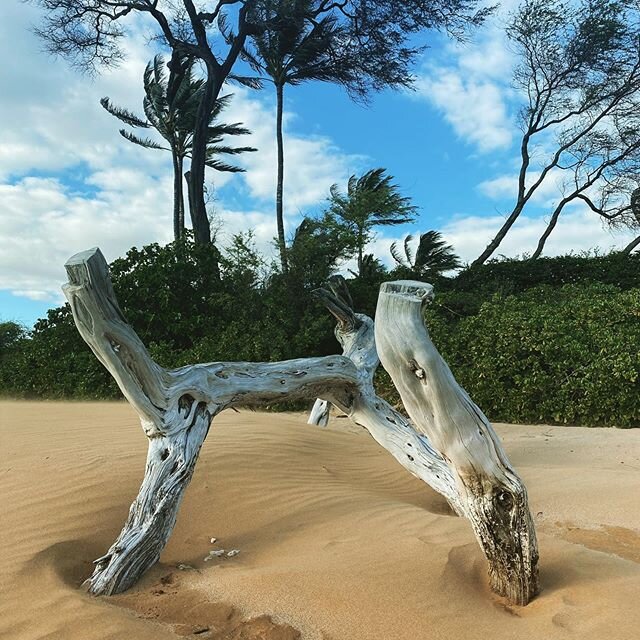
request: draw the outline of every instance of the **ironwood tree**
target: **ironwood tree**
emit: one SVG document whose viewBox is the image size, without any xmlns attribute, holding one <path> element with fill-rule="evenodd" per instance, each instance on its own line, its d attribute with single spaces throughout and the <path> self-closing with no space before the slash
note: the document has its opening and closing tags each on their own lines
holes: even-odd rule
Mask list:
<svg viewBox="0 0 640 640">
<path fill-rule="evenodd" d="M 188 182 L 189 198 L 194 220 L 194 238 L 199 244 L 211 242 L 211 231 L 206 209 L 204 184 L 207 155 L 207 136 L 209 119 L 226 81 L 235 77 L 242 82 L 241 75 L 233 73 L 234 65 L 250 40 L 266 33 L 276 34 L 287 26 L 274 19 L 263 22 L 255 20 L 258 0 L 220 0 L 209 2 L 193 0 L 30 0 L 44 9 L 41 24 L 36 29 L 49 52 L 69 59 L 73 65 L 83 70 L 96 71 L 105 66 L 117 65 L 124 57 L 123 42 L 137 16 L 152 26 L 154 35 L 171 52 L 169 86 L 170 101 L 187 69 L 186 61 L 199 60 L 203 66 L 205 82 L 194 125 L 190 177 Z M 458 36 L 467 28 L 480 24 L 491 10 L 479 7 L 479 0 L 410 0 L 400 3 L 395 0 L 319 0 L 310 4 L 304 19 L 311 27 L 328 16 L 343 28 L 342 48 L 358 59 L 359 83 L 363 91 L 369 86 L 384 86 L 399 78 L 410 78 L 412 65 L 425 48 L 416 36 L 425 30 L 441 29 Z"/>
<path fill-rule="evenodd" d="M 522 132 L 515 204 L 502 226 L 473 265 L 482 264 L 492 256 L 511 228 L 545 182 L 556 180 L 560 194 L 553 207 L 548 225 L 533 256 L 540 254 L 562 211 L 571 203 L 583 203 L 604 219 L 621 221 L 631 214 L 630 195 L 640 182 L 640 15 L 636 2 L 619 2 L 615 0 L 581 0 L 574 4 L 558 0 L 525 0 L 511 17 L 506 33 L 519 57 L 513 80 L 525 100 L 518 116 Z"/>
</svg>

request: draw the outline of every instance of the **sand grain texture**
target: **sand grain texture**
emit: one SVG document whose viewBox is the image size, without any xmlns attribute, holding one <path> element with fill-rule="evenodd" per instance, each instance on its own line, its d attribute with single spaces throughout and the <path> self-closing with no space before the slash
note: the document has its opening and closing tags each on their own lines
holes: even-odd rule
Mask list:
<svg viewBox="0 0 640 640">
<path fill-rule="evenodd" d="M 114 598 L 91 598 L 77 588 L 90 573 L 92 560 L 105 552 L 120 530 L 143 473 L 147 443 L 133 410 L 125 403 L 48 403 L 0 401 L 0 638 L 10 640 L 60 639 L 65 640 L 161 640 L 180 637 L 225 640 L 263 640 L 568 639 L 632 640 L 640 636 L 640 431 L 497 425 L 511 459 L 528 486 L 539 535 L 543 594 L 526 608 L 511 607 L 488 593 L 484 560 L 466 521 L 453 516 L 442 498 L 406 472 L 364 432 L 339 419 L 328 429 L 308 427 L 303 415 L 226 412 L 216 417 L 180 512 L 177 526 L 160 562 L 135 589 Z M 211 549 L 240 549 L 238 556 L 203 561 Z"/>
</svg>

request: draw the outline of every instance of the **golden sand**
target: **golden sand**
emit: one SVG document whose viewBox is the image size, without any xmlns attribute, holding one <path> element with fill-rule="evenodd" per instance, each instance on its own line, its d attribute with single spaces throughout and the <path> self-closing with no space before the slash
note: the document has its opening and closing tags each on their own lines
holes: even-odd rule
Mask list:
<svg viewBox="0 0 640 640">
<path fill-rule="evenodd" d="M 640 637 L 640 431 L 497 425 L 510 458 L 526 482 L 539 536 L 543 593 L 526 608 L 510 607 L 487 591 L 484 560 L 466 521 L 452 515 L 442 498 L 403 469 L 365 433 L 343 419 L 334 419 L 328 429 L 307 426 L 302 414 L 223 413 L 214 422 L 180 512 L 176 529 L 160 561 L 134 589 L 113 598 L 92 598 L 79 589 L 95 558 L 103 554 L 118 534 L 145 469 L 146 441 L 133 410 L 125 403 L 14 402 L 0 402 L 0 638 L 10 640 L 161 640 L 181 637 L 226 640 L 354 640 L 527 639 L 634 640 Z M 203 561 L 211 549 L 240 549 L 239 555 Z"/>
</svg>

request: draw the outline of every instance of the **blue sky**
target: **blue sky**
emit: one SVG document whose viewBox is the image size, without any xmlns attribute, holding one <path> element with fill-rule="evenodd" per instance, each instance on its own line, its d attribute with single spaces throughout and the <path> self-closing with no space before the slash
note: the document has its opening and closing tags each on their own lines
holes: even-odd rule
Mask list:
<svg viewBox="0 0 640 640">
<path fill-rule="evenodd" d="M 144 65 L 153 55 L 141 37 L 127 42 L 127 58 L 120 68 L 91 79 L 48 57 L 28 27 L 38 21 L 38 10 L 17 0 L 3 0 L 0 6 L 0 51 L 5 62 L 0 71 L 0 318 L 30 324 L 63 301 L 59 286 L 65 281 L 63 265 L 68 256 L 97 244 L 111 261 L 132 246 L 171 240 L 171 166 L 166 153 L 137 148 L 118 136 L 118 123 L 99 106 L 98 98 L 107 95 L 116 103 L 140 112 L 142 97 L 141 78 Z M 503 2 L 503 13 L 476 33 L 472 41 L 461 47 L 435 34 L 428 39 L 432 46 L 416 70 L 416 91 L 382 92 L 366 108 L 352 103 L 340 88 L 318 83 L 289 88 L 286 97 L 286 224 L 291 233 L 302 215 L 321 210 L 331 183 L 344 184 L 349 175 L 380 166 L 387 168 L 406 195 L 411 196 L 421 212 L 415 223 L 382 231 L 368 249 L 389 263 L 388 247 L 393 240 L 433 228 L 440 230 L 465 261 L 478 256 L 512 207 L 519 141 L 516 115 L 520 98 L 508 82 L 515 55 L 506 44 L 500 24 L 505 11 L 515 3 Z M 259 249 L 271 253 L 275 226 L 273 203 L 275 171 L 274 100 L 268 88 L 260 93 L 233 87 L 234 99 L 224 120 L 244 122 L 254 133 L 246 142 L 260 149 L 244 159 L 245 175 L 212 174 L 222 244 L 235 232 L 253 228 Z M 627 243 L 630 232 L 606 230 L 596 216 L 576 206 L 564 214 L 547 247 L 547 256 L 597 247 L 604 250 Z M 552 175 L 497 252 L 511 256 L 532 251 L 545 225 L 545 217 L 560 194 L 558 178 Z"/>
</svg>

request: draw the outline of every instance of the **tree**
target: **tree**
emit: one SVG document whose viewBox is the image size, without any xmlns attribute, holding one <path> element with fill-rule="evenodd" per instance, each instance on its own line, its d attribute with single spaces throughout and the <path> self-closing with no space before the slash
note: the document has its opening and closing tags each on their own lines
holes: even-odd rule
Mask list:
<svg viewBox="0 0 640 640">
<path fill-rule="evenodd" d="M 336 225 L 330 217 L 324 216 L 318 219 L 305 217 L 296 229 L 288 252 L 289 262 L 289 283 L 293 280 L 303 283 L 310 290 L 321 286 L 337 271 L 339 263 L 348 257 L 354 247 L 352 235 L 341 225 Z"/>
<path fill-rule="evenodd" d="M 226 81 L 234 76 L 232 70 L 248 39 L 269 32 L 278 32 L 278 23 L 258 23 L 251 16 L 259 0 L 216 0 L 206 12 L 192 0 L 30 0 L 45 9 L 42 24 L 36 31 L 43 39 L 49 52 L 64 56 L 80 69 L 91 70 L 116 65 L 125 56 L 120 45 L 126 33 L 126 21 L 136 14 L 151 20 L 156 28 L 155 34 L 171 51 L 169 90 L 170 101 L 186 70 L 184 60 L 196 59 L 202 61 L 205 71 L 205 81 L 194 125 L 190 177 L 188 185 L 194 223 L 194 236 L 197 243 L 210 243 L 210 230 L 204 193 L 208 130 L 211 113 Z M 359 55 L 362 89 L 370 82 L 384 87 L 396 78 L 409 78 L 411 67 L 424 48 L 415 38 L 422 30 L 441 29 L 454 34 L 481 23 L 491 10 L 477 8 L 479 0 L 410 0 L 400 3 L 395 0 L 347 0 L 340 2 L 319 0 L 304 18 L 311 25 L 327 16 L 334 16 L 345 28 L 344 49 Z"/>
<path fill-rule="evenodd" d="M 278 245 L 283 272 L 287 271 L 287 250 L 285 237 L 283 192 L 284 186 L 284 151 L 283 126 L 284 86 L 295 86 L 307 81 L 315 80 L 338 83 L 350 88 L 356 84 L 358 76 L 355 62 L 344 45 L 347 35 L 344 27 L 334 15 L 326 15 L 313 22 L 306 19 L 319 6 L 316 0 L 259 0 L 251 13 L 256 22 L 275 25 L 274 29 L 256 35 L 241 54 L 254 71 L 266 77 L 275 86 L 276 98 L 277 176 L 276 187 L 276 213 Z"/>
<path fill-rule="evenodd" d="M 12 321 L 0 321 L 0 357 L 13 348 L 22 340 L 27 336 L 27 329 L 22 325 Z"/>
<path fill-rule="evenodd" d="M 403 253 L 399 248 L 397 242 L 393 242 L 390 248 L 390 252 L 398 267 L 395 271 L 396 275 L 400 275 L 409 279 L 424 279 L 428 281 L 441 275 L 445 272 L 460 268 L 462 264 L 452 247 L 445 242 L 440 232 L 433 230 L 420 234 L 417 250 L 414 252 L 412 248 L 413 236 L 408 234 L 403 241 Z"/>
<path fill-rule="evenodd" d="M 498 232 L 473 265 L 482 264 L 492 255 L 544 181 L 555 178 L 559 180 L 562 194 L 551 216 L 550 224 L 535 255 L 539 255 L 562 210 L 571 202 L 583 201 L 598 214 L 609 220 L 626 215 L 630 211 L 629 196 L 637 184 L 628 179 L 630 168 L 637 175 L 640 128 L 638 120 L 640 75 L 638 12 L 630 4 L 611 0 L 582 0 L 577 3 L 566 3 L 559 0 L 526 0 L 512 17 L 506 32 L 520 58 L 514 73 L 514 84 L 522 90 L 525 101 L 519 117 L 523 133 L 520 146 L 520 163 L 516 201 L 513 209 Z"/>
<path fill-rule="evenodd" d="M 132 128 L 154 129 L 168 142 L 168 148 L 148 138 L 142 137 L 126 129 L 120 129 L 120 134 L 126 139 L 145 148 L 168 150 L 172 153 L 174 177 L 174 204 L 173 213 L 174 239 L 178 240 L 184 233 L 185 224 L 184 215 L 183 177 L 184 160 L 192 156 L 193 134 L 197 112 L 204 87 L 204 80 L 194 77 L 191 64 L 181 77 L 171 100 L 169 98 L 169 86 L 163 58 L 158 54 L 147 66 L 143 75 L 145 96 L 143 100 L 143 108 L 146 119 L 126 109 L 113 105 L 107 97 L 101 99 L 100 103 L 108 112 Z M 207 144 L 207 166 L 219 171 L 232 172 L 243 172 L 242 168 L 219 160 L 220 155 L 235 155 L 245 152 L 257 151 L 252 147 L 234 147 L 223 144 L 224 136 L 247 135 L 252 133 L 238 123 L 232 124 L 215 123 L 220 114 L 229 104 L 231 93 L 219 98 L 210 115 Z"/>
<path fill-rule="evenodd" d="M 358 274 L 362 276 L 364 264 L 363 257 L 365 247 L 372 238 L 372 229 L 377 226 L 390 226 L 413 222 L 417 208 L 410 204 L 410 199 L 401 195 L 398 186 L 392 183 L 393 177 L 385 174 L 385 168 L 378 168 L 367 172 L 360 177 L 353 175 L 349 178 L 346 194 L 342 193 L 337 184 L 331 185 L 328 212 L 355 236 Z"/>
</svg>

